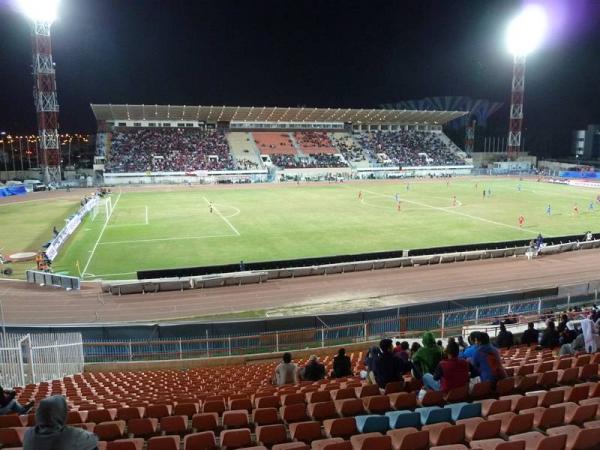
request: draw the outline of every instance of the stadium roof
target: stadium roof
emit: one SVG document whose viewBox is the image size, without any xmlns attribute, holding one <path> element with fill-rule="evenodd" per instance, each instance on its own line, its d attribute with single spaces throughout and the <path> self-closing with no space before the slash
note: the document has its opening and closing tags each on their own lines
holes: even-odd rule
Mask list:
<svg viewBox="0 0 600 450">
<path fill-rule="evenodd" d="M 344 122 L 367 124 L 412 124 L 417 123 L 444 124 L 469 113 L 465 111 L 435 111 L 413 110 L 328 108 L 290 107 L 257 107 L 223 106 L 127 105 L 97 104 L 91 104 L 93 112 L 98 121 L 118 121 L 135 120 L 146 121 L 150 120 L 163 121 L 196 121 L 209 123 L 220 122 Z"/>
</svg>

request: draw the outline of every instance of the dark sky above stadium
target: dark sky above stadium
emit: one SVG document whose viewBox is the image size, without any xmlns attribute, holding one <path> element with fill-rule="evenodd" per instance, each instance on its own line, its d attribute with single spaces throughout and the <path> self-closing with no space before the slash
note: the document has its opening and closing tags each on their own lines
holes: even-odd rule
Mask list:
<svg viewBox="0 0 600 450">
<path fill-rule="evenodd" d="M 433 96 L 462 95 L 509 103 L 513 60 L 505 49 L 503 32 L 508 21 L 519 9 L 523 0 L 223 0 L 205 1 L 149 0 L 62 0 L 60 19 L 54 26 L 54 49 L 61 109 L 61 129 L 65 131 L 94 131 L 94 121 L 88 103 L 256 105 L 261 106 L 375 107 L 384 103 Z M 541 49 L 528 58 L 525 110 L 527 131 L 537 145 L 555 153 L 570 142 L 570 130 L 600 122 L 600 0 L 549 0 L 540 2 L 551 10 L 551 37 Z M 35 118 L 31 94 L 30 43 L 28 22 L 14 9 L 13 0 L 0 0 L 0 129 L 18 132 L 35 131 Z M 508 126 L 508 109 L 499 111 L 491 125 L 499 132 Z"/>
</svg>

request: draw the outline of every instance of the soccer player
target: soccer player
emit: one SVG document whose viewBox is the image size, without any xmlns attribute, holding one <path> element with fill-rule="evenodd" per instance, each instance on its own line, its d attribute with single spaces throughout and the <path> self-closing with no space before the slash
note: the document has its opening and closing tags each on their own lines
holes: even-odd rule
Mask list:
<svg viewBox="0 0 600 450">
<path fill-rule="evenodd" d="M 406 187 L 406 191 L 410 191 L 410 185 L 407 181 Z"/>
<path fill-rule="evenodd" d="M 579 213 L 579 209 L 577 204 L 575 204 L 573 208 L 573 211 L 575 215 L 578 215 Z"/>
<path fill-rule="evenodd" d="M 363 196 L 362 191 L 359 191 L 358 194 L 358 199 L 361 200 L 362 200 Z"/>
<path fill-rule="evenodd" d="M 525 219 L 523 215 L 520 215 L 518 219 L 519 227 L 523 228 L 525 221 Z"/>
<path fill-rule="evenodd" d="M 456 207 L 456 195 L 453 196 L 452 205 L 454 207 Z"/>
<path fill-rule="evenodd" d="M 492 193 L 491 188 L 488 188 L 488 197 L 492 195 Z"/>
<path fill-rule="evenodd" d="M 552 211 L 551 206 L 552 205 L 548 204 L 546 210 L 546 214 L 549 216 L 551 216 Z"/>
<path fill-rule="evenodd" d="M 213 201 L 209 202 L 209 211 L 212 215 L 213 211 L 213 202 L 211 202 Z"/>
<path fill-rule="evenodd" d="M 592 201 L 590 201 L 588 208 L 589 211 L 594 211 L 594 202 Z"/>
<path fill-rule="evenodd" d="M 399 201 L 397 201 L 396 208 L 399 213 L 401 210 L 401 202 Z"/>
<path fill-rule="evenodd" d="M 521 184 L 520 184 L 517 186 L 518 192 L 521 192 L 522 188 Z"/>
<path fill-rule="evenodd" d="M 397 193 L 396 192 L 395 197 L 396 202 L 399 202 L 399 194 Z"/>
<path fill-rule="evenodd" d="M 485 199 L 486 195 L 486 191 L 484 188 L 483 193 L 483 199 Z"/>
</svg>

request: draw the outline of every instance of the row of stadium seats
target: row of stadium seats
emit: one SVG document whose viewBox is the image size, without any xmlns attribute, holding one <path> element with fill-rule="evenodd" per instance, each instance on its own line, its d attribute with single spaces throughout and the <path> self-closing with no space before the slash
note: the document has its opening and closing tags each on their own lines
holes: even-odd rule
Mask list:
<svg viewBox="0 0 600 450">
<path fill-rule="evenodd" d="M 259 446 L 276 449 L 397 449 L 424 450 L 452 444 L 452 449 L 477 448 L 483 449 L 593 449 L 600 445 L 600 385 L 597 381 L 600 361 L 600 353 L 557 358 L 551 351 L 519 346 L 501 352 L 509 377 L 498 382 L 494 389 L 488 381 L 453 390 L 444 395 L 440 392 L 429 391 L 424 395 L 417 395 L 422 383 L 408 375 L 403 382 L 389 383 L 383 391 L 356 376 L 339 379 L 326 379 L 276 387 L 270 384 L 276 361 L 242 366 L 201 368 L 184 371 L 165 370 L 141 372 L 88 373 L 18 389 L 18 401 L 39 400 L 54 394 L 64 395 L 69 403 L 68 423 L 96 433 L 103 442 L 101 448 L 115 449 L 186 450 Z M 0 416 L 0 444 L 8 448 L 20 447 L 26 427 L 35 425 L 35 417 L 31 414 Z M 362 351 L 350 354 L 354 373 L 364 369 Z M 329 369 L 333 355 L 322 353 L 322 360 Z"/>
<path fill-rule="evenodd" d="M 105 170 L 117 173 L 158 171 L 167 172 L 190 172 L 198 170 L 230 170 L 259 168 L 261 164 L 253 153 L 255 148 L 260 154 L 269 155 L 274 165 L 285 168 L 347 167 L 347 162 L 335 155 L 341 153 L 347 161 L 355 162 L 364 160 L 363 148 L 372 163 L 402 165 L 462 165 L 466 162 L 455 153 L 433 132 L 402 131 L 386 132 L 349 134 L 312 131 L 291 133 L 283 132 L 261 132 L 245 133 L 235 132 L 230 134 L 241 135 L 242 142 L 237 138 L 228 140 L 226 134 L 220 130 L 176 129 L 163 128 L 141 129 L 118 128 L 113 132 Z M 231 150 L 232 143 L 247 147 L 243 153 Z M 254 140 L 254 146 L 243 144 L 246 139 Z"/>
</svg>

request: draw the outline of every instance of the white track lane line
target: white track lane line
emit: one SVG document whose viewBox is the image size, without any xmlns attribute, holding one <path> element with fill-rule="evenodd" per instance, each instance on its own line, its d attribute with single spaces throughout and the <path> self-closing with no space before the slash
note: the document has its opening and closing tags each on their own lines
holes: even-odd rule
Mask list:
<svg viewBox="0 0 600 450">
<path fill-rule="evenodd" d="M 538 235 L 540 232 L 522 228 L 515 226 L 483 218 L 465 213 L 460 212 L 453 209 L 438 207 L 415 201 L 409 200 L 402 198 L 401 201 L 430 208 L 436 210 L 469 218 L 492 224 L 530 233 L 536 235 Z M 357 190 L 361 190 L 376 196 L 395 199 L 394 195 L 381 194 L 376 192 L 363 189 L 354 189 Z"/>
<path fill-rule="evenodd" d="M 120 200 L 122 193 L 120 192 L 116 200 L 114 205 L 111 209 L 110 214 L 107 218 L 102 228 L 98 238 L 93 248 L 85 266 L 82 272 L 82 277 L 85 277 L 86 272 L 93 257 L 101 239 L 111 217 L 113 213 L 117 206 L 119 200 Z"/>
<path fill-rule="evenodd" d="M 239 231 L 235 228 L 227 218 L 221 214 L 221 213 L 216 207 L 213 202 L 212 206 L 213 210 L 219 215 L 238 237 L 240 235 Z M 202 197 L 208 205 L 211 205 L 211 203 L 206 197 Z"/>
</svg>

